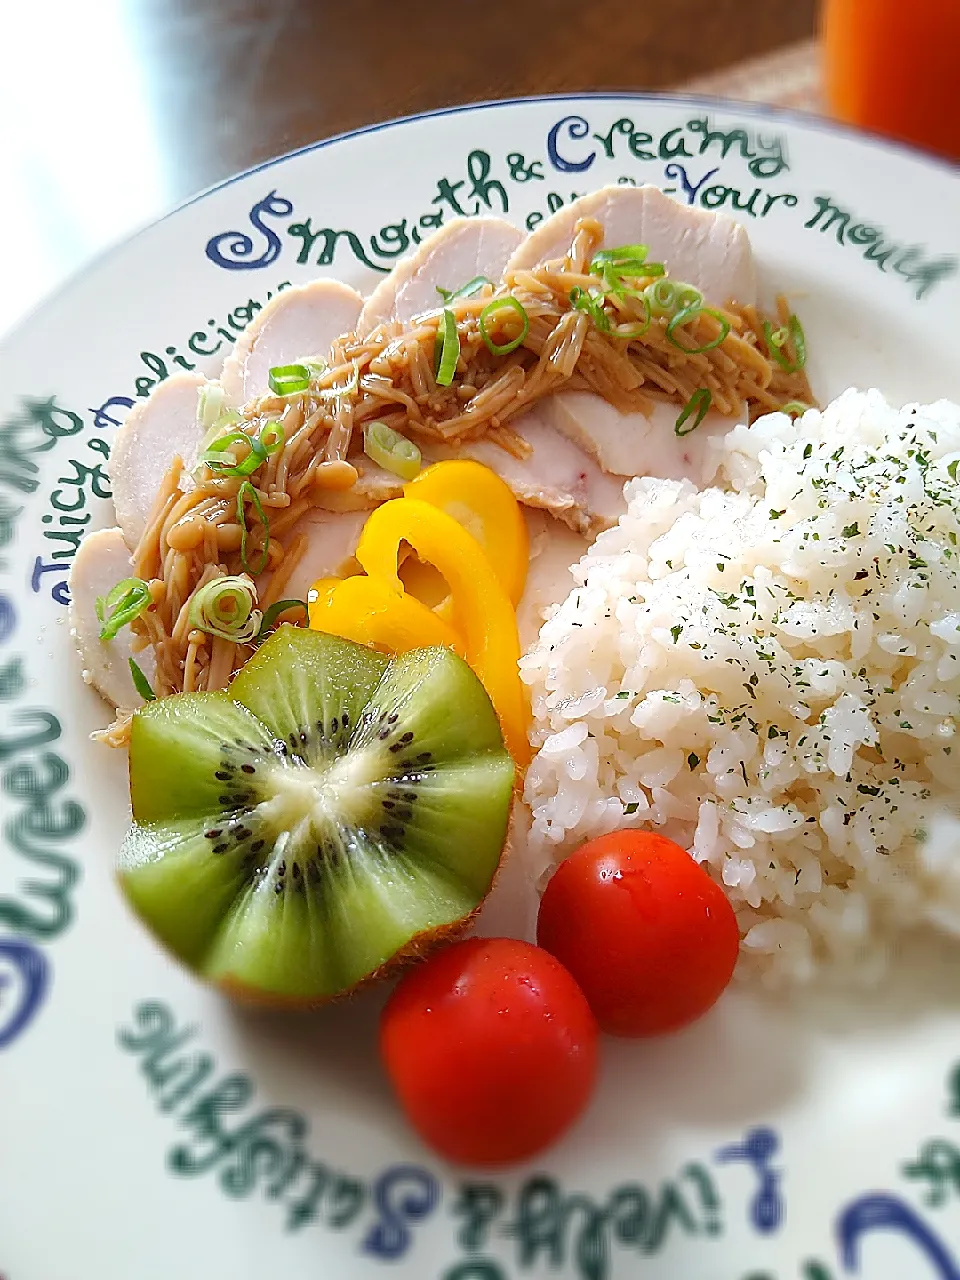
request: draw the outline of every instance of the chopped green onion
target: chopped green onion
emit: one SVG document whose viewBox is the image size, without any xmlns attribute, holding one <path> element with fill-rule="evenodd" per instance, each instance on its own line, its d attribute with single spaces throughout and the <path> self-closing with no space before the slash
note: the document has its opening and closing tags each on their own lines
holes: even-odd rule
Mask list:
<svg viewBox="0 0 960 1280">
<path fill-rule="evenodd" d="M 682 283 L 677 283 L 677 310 L 687 310 L 701 307 L 703 303 L 703 295 L 699 290 L 688 284 Z"/>
<path fill-rule="evenodd" d="M 310 378 L 310 370 L 303 364 L 298 363 L 282 366 L 275 366 L 270 369 L 268 375 L 268 382 L 271 390 L 278 395 L 284 396 L 300 393 L 309 390 Z"/>
<path fill-rule="evenodd" d="M 644 336 L 649 329 L 652 319 L 649 301 L 641 295 L 640 299 L 643 303 L 645 308 L 645 318 L 642 322 L 630 323 L 622 323 L 614 326 L 611 331 L 613 336 L 621 339 L 632 340 Z"/>
<path fill-rule="evenodd" d="M 148 608 L 153 601 L 148 584 L 140 578 L 130 577 L 120 581 L 103 597 L 97 597 L 95 603 L 97 616 L 102 625 L 99 635 L 101 640 L 108 641 L 112 640 L 124 626 L 131 622 Z"/>
<path fill-rule="evenodd" d="M 479 292 L 484 286 L 493 286 L 493 281 L 483 275 L 475 277 L 456 290 L 447 290 L 438 286 L 436 290 L 445 304 L 459 298 L 468 298 Z"/>
<path fill-rule="evenodd" d="M 700 307 L 703 301 L 703 297 L 700 291 L 687 283 L 666 279 L 658 279 L 646 287 L 644 294 L 653 315 L 660 317 L 674 316 L 680 312 Z"/>
<path fill-rule="evenodd" d="M 285 599 L 276 602 L 264 612 L 259 630 L 255 638 L 257 642 L 262 641 L 273 626 L 277 618 L 290 609 L 297 607 L 301 608 L 308 617 L 307 603 L 299 599 Z"/>
<path fill-rule="evenodd" d="M 635 273 L 629 270 L 629 263 L 626 268 L 615 265 L 608 265 L 603 269 L 602 276 L 606 294 L 620 297 L 626 296 L 639 297 L 644 296 L 644 291 L 626 283 L 626 279 L 642 277 L 651 279 L 665 276 L 665 267 L 658 263 L 645 263 L 642 268 Z"/>
<path fill-rule="evenodd" d="M 529 317 L 523 305 L 514 297 L 508 296 L 491 301 L 480 313 L 478 322 L 481 336 L 488 349 L 495 355 L 506 355 L 520 347 L 528 335 L 530 324 Z M 505 308 L 514 311 L 521 317 L 522 327 L 518 336 L 507 343 L 497 344 L 490 338 L 487 320 L 498 311 Z"/>
<path fill-rule="evenodd" d="M 131 656 L 128 661 L 130 671 L 135 690 L 145 702 L 156 700 L 156 695 L 143 671 Z"/>
<path fill-rule="evenodd" d="M 792 400 L 783 405 L 782 412 L 792 415 L 799 416 L 810 410 L 813 406 L 798 400 Z"/>
<path fill-rule="evenodd" d="M 364 452 L 375 462 L 388 471 L 408 481 L 414 479 L 420 472 L 422 465 L 422 454 L 416 444 L 381 421 L 374 421 L 365 424 L 363 429 L 364 439 Z"/>
<path fill-rule="evenodd" d="M 239 420 L 238 413 L 227 406 L 225 390 L 218 383 L 208 383 L 201 387 L 198 396 L 198 416 L 201 426 L 208 432 L 221 430 L 227 425 Z"/>
<path fill-rule="evenodd" d="M 318 376 L 326 372 L 328 366 L 326 361 L 319 357 L 300 357 L 295 363 L 303 367 L 311 377 Z"/>
<path fill-rule="evenodd" d="M 248 435 L 242 431 L 233 431 L 214 440 L 200 456 L 200 460 L 214 472 L 247 477 L 260 467 L 267 458 L 267 451 L 259 439 Z M 230 445 L 243 444 L 249 446 L 249 454 L 239 463 L 235 454 L 229 451 Z"/>
<path fill-rule="evenodd" d="M 245 570 L 254 575 L 262 573 L 269 559 L 269 523 L 257 491 L 249 481 L 245 480 L 240 486 L 237 493 L 237 516 L 241 529 L 241 539 L 240 554 L 241 562 Z M 247 523 L 245 501 L 248 497 L 251 501 L 263 530 L 263 545 L 259 564 L 254 568 L 247 557 L 247 542 L 249 534 Z"/>
<path fill-rule="evenodd" d="M 624 273 L 629 274 L 645 274 L 639 268 L 645 264 L 649 249 L 648 245 L 638 244 L 632 244 L 598 251 L 592 258 L 589 269 L 592 274 L 599 274 L 608 266 L 620 266 L 634 268 Z"/>
<path fill-rule="evenodd" d="M 570 293 L 569 300 L 573 308 L 587 313 L 593 321 L 596 328 L 602 331 L 609 331 L 611 326 L 609 319 L 602 305 L 603 295 L 586 291 L 576 286 Z"/>
<path fill-rule="evenodd" d="M 681 437 L 689 434 L 701 425 L 712 404 L 712 392 L 706 388 L 699 388 L 691 396 L 678 417 L 675 424 L 675 434 Z M 694 414 L 696 415 L 692 425 L 686 426 L 688 419 Z"/>
<path fill-rule="evenodd" d="M 248 643 L 256 637 L 261 626 L 262 614 L 256 607 L 256 590 L 250 579 L 244 576 L 225 575 L 213 580 L 196 590 L 191 600 L 188 617 L 190 625 L 213 636 L 237 643 Z"/>
<path fill-rule="evenodd" d="M 764 321 L 763 330 L 769 354 L 786 373 L 797 373 L 805 366 L 807 357 L 804 330 L 796 314 L 791 314 L 786 325 L 776 330 L 769 321 Z M 791 340 L 795 357 L 792 362 L 782 351 L 787 344 Z"/>
<path fill-rule="evenodd" d="M 674 346 L 688 354 L 699 354 L 718 348 L 727 337 L 731 329 L 731 324 L 721 313 L 701 306 L 694 306 L 678 312 L 669 323 L 666 330 L 666 337 Z M 688 348 L 676 338 L 676 330 L 695 319 L 701 315 L 711 315 L 720 322 L 721 330 L 717 337 L 698 347 Z"/>
<path fill-rule="evenodd" d="M 436 380 L 439 386 L 448 386 L 452 384 L 460 354 L 460 342 L 455 318 L 453 312 L 445 308 L 438 326 Z"/>
<path fill-rule="evenodd" d="M 658 279 L 646 287 L 643 294 L 652 315 L 658 317 L 672 315 L 676 312 L 677 298 L 677 287 L 674 282 L 668 279 Z"/>
<path fill-rule="evenodd" d="M 258 443 L 263 449 L 267 457 L 271 456 L 283 448 L 286 441 L 285 431 L 281 423 L 277 421 L 268 421 L 259 432 Z"/>
</svg>

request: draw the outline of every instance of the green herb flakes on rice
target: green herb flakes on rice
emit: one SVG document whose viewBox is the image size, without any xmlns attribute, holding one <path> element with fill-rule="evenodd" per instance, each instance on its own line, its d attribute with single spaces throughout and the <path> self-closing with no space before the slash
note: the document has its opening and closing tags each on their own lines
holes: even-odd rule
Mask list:
<svg viewBox="0 0 960 1280">
<path fill-rule="evenodd" d="M 616 527 L 600 536 L 574 574 L 580 585 L 552 615 L 520 666 L 532 692 L 537 753 L 527 777 L 525 797 L 532 811 L 531 853 L 543 871 L 588 838 L 620 827 L 653 826 L 689 849 L 727 889 L 744 935 L 742 968 L 773 984 L 808 980 L 828 965 L 869 981 L 882 975 L 896 934 L 927 921 L 960 934 L 960 823 L 956 816 L 960 754 L 960 547 L 960 406 L 945 402 L 895 411 L 876 393 L 847 392 L 827 408 L 793 420 L 777 412 L 731 432 L 717 446 L 716 487 L 699 492 L 689 483 L 641 479 L 628 483 L 629 508 Z"/>
</svg>

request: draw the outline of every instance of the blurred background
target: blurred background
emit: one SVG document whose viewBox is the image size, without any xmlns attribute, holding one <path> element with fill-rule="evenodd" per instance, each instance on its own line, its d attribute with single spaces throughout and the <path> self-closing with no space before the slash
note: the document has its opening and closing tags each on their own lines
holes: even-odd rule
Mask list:
<svg viewBox="0 0 960 1280">
<path fill-rule="evenodd" d="M 5 0 L 0 5 L 0 46 L 5 54 L 0 84 L 0 278 L 5 306 L 0 321 L 2 331 L 100 250 L 207 186 L 273 155 L 379 120 L 467 101 L 590 89 L 695 91 L 816 111 L 823 109 L 823 61 L 817 41 L 818 0 L 480 0 L 408 0 L 402 5 L 378 0 L 143 0 Z M 884 29 L 884 14 L 867 12 L 892 7 L 897 0 L 829 0 L 856 28 L 843 35 L 851 49 L 864 47 L 860 31 Z M 939 10 L 960 36 L 960 0 L 914 0 L 909 11 Z M 937 72 L 925 55 L 926 79 Z M 856 118 L 857 104 L 847 104 L 847 118 Z"/>
</svg>

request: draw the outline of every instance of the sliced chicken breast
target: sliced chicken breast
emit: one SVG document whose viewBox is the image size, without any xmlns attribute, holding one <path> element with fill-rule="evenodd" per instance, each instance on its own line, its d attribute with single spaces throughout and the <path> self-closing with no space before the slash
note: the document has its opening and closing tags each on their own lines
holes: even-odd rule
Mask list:
<svg viewBox="0 0 960 1280">
<path fill-rule="evenodd" d="M 710 481 L 716 468 L 714 442 L 729 430 L 736 420 L 711 411 L 698 427 L 685 436 L 677 436 L 675 429 L 679 408 L 672 404 L 657 400 L 649 417 L 639 412 L 623 413 L 593 392 L 568 391 L 557 393 L 541 402 L 538 407 L 545 420 L 569 440 L 596 460 L 605 472 L 624 477 L 643 475 L 667 479 L 689 479 L 701 487 Z"/>
<path fill-rule="evenodd" d="M 510 423 L 511 428 L 531 445 L 533 451 L 527 459 L 517 459 L 493 442 L 483 439 L 465 444 L 458 452 L 458 456 L 466 456 L 486 464 L 506 481 L 519 501 L 529 506 L 544 509 L 562 520 L 575 531 L 592 537 L 615 523 L 624 510 L 623 479 L 605 474 L 594 458 L 549 423 L 538 405 Z"/>
<path fill-rule="evenodd" d="M 361 313 L 357 329 L 362 337 L 379 324 L 392 320 L 406 322 L 415 315 L 439 307 L 442 301 L 437 289 L 455 290 L 478 276 L 485 276 L 497 283 L 500 279 L 506 262 L 523 240 L 523 234 L 512 224 L 496 217 L 454 218 L 422 242 L 417 251 L 400 261 L 369 297 Z"/>
<path fill-rule="evenodd" d="M 189 467 L 194 460 L 201 433 L 198 417 L 198 392 L 208 381 L 197 373 L 179 373 L 159 383 L 148 398 L 135 406 L 118 432 L 113 445 L 109 467 L 117 520 L 128 548 L 132 550 L 140 539 L 163 478 L 175 456 L 179 455 Z"/>
<path fill-rule="evenodd" d="M 100 640 L 101 623 L 96 612 L 96 598 L 107 594 L 120 581 L 132 574 L 129 548 L 119 527 L 92 532 L 83 539 L 73 563 L 70 576 L 71 603 L 69 613 L 71 632 L 81 660 L 83 678 L 114 706 L 131 709 L 141 705 L 143 700 L 133 686 L 128 660 L 133 656 L 152 685 L 156 674 L 153 650 L 148 648 L 135 654 L 132 645 L 133 635 L 128 627 L 123 628 L 110 642 Z"/>
<path fill-rule="evenodd" d="M 334 512 L 316 510 L 308 513 L 298 522 L 293 536 L 306 535 L 307 546 L 283 589 L 283 598 L 306 600 L 310 587 L 320 578 L 345 576 L 360 570 L 353 558 L 363 526 L 370 510 Z M 261 598 L 265 597 L 271 575 L 264 575 L 257 583 Z"/>
<path fill-rule="evenodd" d="M 255 396 L 267 391 L 269 370 L 273 367 L 293 363 L 304 357 L 325 358 L 334 339 L 355 329 L 364 301 L 357 291 L 336 280 L 320 279 L 305 285 L 282 290 L 264 307 L 244 332 L 224 364 L 220 380 L 229 404 L 238 408 Z"/>
<path fill-rule="evenodd" d="M 720 307 L 733 300 L 743 305 L 756 304 L 756 272 L 749 239 L 745 229 L 728 216 L 682 205 L 653 186 L 632 187 L 616 185 L 578 199 L 543 222 L 519 247 L 504 267 L 504 275 L 563 257 L 569 248 L 578 218 L 596 218 L 604 227 L 604 242 L 607 247 L 637 243 L 649 245 L 651 260 L 664 262 L 671 276 L 699 288 L 707 301 Z"/>
<path fill-rule="evenodd" d="M 589 540 L 544 511 L 526 508 L 524 512 L 528 530 L 530 560 L 525 588 L 517 610 L 517 623 L 521 647 L 526 650 L 537 638 L 541 625 L 553 607 L 560 604 L 576 585 L 571 569 L 588 550 Z"/>
</svg>

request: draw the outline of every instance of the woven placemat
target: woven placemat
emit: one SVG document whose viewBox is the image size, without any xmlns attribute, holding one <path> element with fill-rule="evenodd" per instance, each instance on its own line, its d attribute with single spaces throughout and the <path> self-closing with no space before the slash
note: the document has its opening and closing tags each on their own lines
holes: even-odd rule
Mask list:
<svg viewBox="0 0 960 1280">
<path fill-rule="evenodd" d="M 684 83 L 680 88 L 685 92 L 770 104 L 815 113 L 824 113 L 819 43 L 815 40 L 807 40 L 763 57 L 750 60 L 711 74 Z"/>
</svg>

